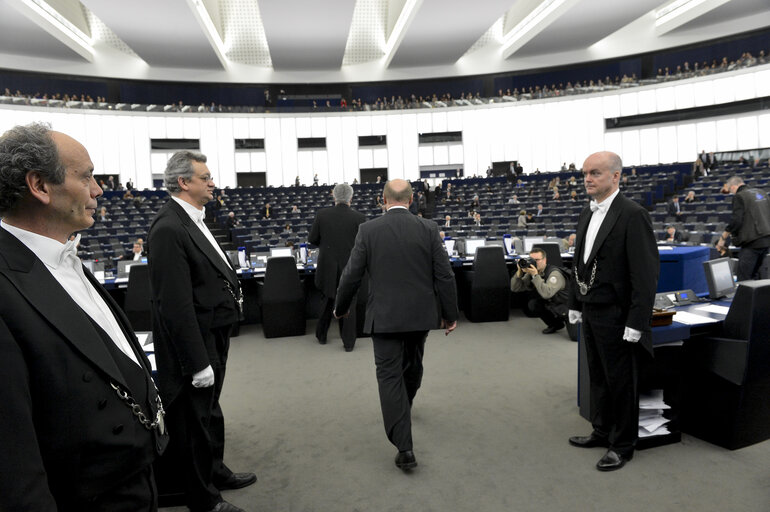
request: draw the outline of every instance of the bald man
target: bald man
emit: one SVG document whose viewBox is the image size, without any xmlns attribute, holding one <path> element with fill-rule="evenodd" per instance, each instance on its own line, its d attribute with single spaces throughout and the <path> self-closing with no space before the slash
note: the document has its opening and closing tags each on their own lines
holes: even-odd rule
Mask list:
<svg viewBox="0 0 770 512">
<path fill-rule="evenodd" d="M 150 365 L 125 315 L 77 257 L 78 235 L 69 241 L 70 234 L 91 228 L 102 191 L 93 177 L 94 167 L 87 150 L 77 141 L 42 124 L 14 127 L 0 137 L 0 361 L 0 440 L 0 511 L 81 511 L 154 512 L 158 504 L 151 464 L 167 443 L 163 406 L 152 380 Z"/>
<path fill-rule="evenodd" d="M 659 271 L 659 259 L 656 241 L 649 215 L 643 207 L 619 193 L 619 183 L 623 163 L 618 155 L 606 151 L 590 155 L 583 165 L 583 177 L 586 190 L 592 201 L 581 213 L 578 222 L 573 272 L 576 280 L 569 303 L 569 321 L 574 324 L 581 321 L 589 371 L 590 391 L 590 415 L 593 431 L 590 435 L 570 437 L 570 445 L 584 448 L 603 447 L 608 450 L 596 465 L 601 472 L 621 469 L 633 456 L 638 434 L 637 353 L 641 347 L 652 353 L 650 322 Z"/>
<path fill-rule="evenodd" d="M 383 196 L 386 214 L 360 225 L 353 249 L 338 286 L 335 307 L 335 316 L 339 318 L 347 314 L 366 270 L 370 276 L 369 292 L 364 330 L 372 335 L 382 413 L 387 437 L 399 449 L 394 464 L 405 472 L 418 466 L 413 451 L 410 409 L 422 379 L 424 346 L 429 330 L 443 327 L 447 335 L 456 328 L 458 313 L 454 276 L 436 223 L 411 214 L 407 209 L 413 200 L 412 188 L 406 180 L 391 180 L 385 184 Z"/>
</svg>

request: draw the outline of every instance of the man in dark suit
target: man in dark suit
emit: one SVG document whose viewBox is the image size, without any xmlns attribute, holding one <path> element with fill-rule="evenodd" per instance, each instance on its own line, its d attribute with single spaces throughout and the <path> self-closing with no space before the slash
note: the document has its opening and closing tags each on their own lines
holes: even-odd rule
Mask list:
<svg viewBox="0 0 770 512">
<path fill-rule="evenodd" d="M 353 194 L 353 188 L 345 183 L 335 185 L 332 193 L 336 206 L 319 210 L 316 215 L 308 238 L 309 242 L 319 247 L 319 254 L 315 280 L 316 287 L 321 291 L 324 297 L 321 311 L 316 330 L 316 338 L 320 344 L 325 344 L 334 306 L 337 288 L 341 274 L 346 265 L 357 234 L 359 225 L 366 221 L 366 216 L 350 207 Z M 351 307 L 351 316 L 340 320 L 340 331 L 345 350 L 349 352 L 353 350 L 356 339 L 356 324 L 355 307 Z"/>
<path fill-rule="evenodd" d="M 582 167 L 586 192 L 593 198 L 590 205 L 582 211 L 578 223 L 574 268 L 575 282 L 569 303 L 569 321 L 574 324 L 581 320 L 589 370 L 592 432 L 589 436 L 576 436 L 569 439 L 571 445 L 581 447 L 607 447 L 607 451 L 597 464 L 598 470 L 607 471 L 619 469 L 632 458 L 638 434 L 637 352 L 640 346 L 652 353 L 650 323 L 659 270 L 659 259 L 656 242 L 649 215 L 644 208 L 620 194 L 618 189 L 622 166 L 621 157 L 609 151 L 590 155 Z"/>
<path fill-rule="evenodd" d="M 443 326 L 447 335 L 456 328 L 458 315 L 455 281 L 436 223 L 410 214 L 407 208 L 413 199 L 411 186 L 406 180 L 392 180 L 386 183 L 383 195 L 387 212 L 382 216 L 361 225 L 337 291 L 335 318 L 347 314 L 365 271 L 369 274 L 370 282 L 364 331 L 372 335 L 381 406 L 387 438 L 398 448 L 395 465 L 405 471 L 416 467 L 411 430 L 411 405 L 422 380 L 424 344 L 429 330 Z"/>
<path fill-rule="evenodd" d="M 80 234 L 68 242 L 69 234 L 91 227 L 101 191 L 93 177 L 93 165 L 85 148 L 75 140 L 40 124 L 15 127 L 0 137 L 0 352 L 0 443 L 0 511 L 84 510 L 156 511 L 157 505 L 152 463 L 167 443 L 163 407 L 151 378 L 151 367 L 124 314 L 76 256 Z"/>
<path fill-rule="evenodd" d="M 667 205 L 668 215 L 673 216 L 680 216 L 682 213 L 681 207 L 678 196 L 674 195 Z"/>
<path fill-rule="evenodd" d="M 172 156 L 165 171 L 164 184 L 172 197 L 159 211 L 150 227 L 147 250 L 153 303 L 153 326 L 160 392 L 167 405 L 169 429 L 172 437 L 169 456 L 176 466 L 184 471 L 187 504 L 193 510 L 236 511 L 240 509 L 223 500 L 219 490 L 245 487 L 257 481 L 254 473 L 233 473 L 222 461 L 224 449 L 224 420 L 219 403 L 225 373 L 231 327 L 238 322 L 241 294 L 236 273 L 204 222 L 205 204 L 213 199 L 214 183 L 204 155 L 190 151 L 179 151 Z"/>
</svg>

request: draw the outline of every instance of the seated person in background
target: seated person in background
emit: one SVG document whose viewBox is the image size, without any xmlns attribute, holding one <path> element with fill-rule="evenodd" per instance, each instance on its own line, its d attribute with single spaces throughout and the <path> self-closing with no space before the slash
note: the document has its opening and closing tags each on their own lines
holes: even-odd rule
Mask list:
<svg viewBox="0 0 770 512">
<path fill-rule="evenodd" d="M 286 224 L 284 228 L 284 233 L 292 233 L 293 231 L 290 224 Z"/>
<path fill-rule="evenodd" d="M 126 189 L 126 190 L 123 195 L 123 199 L 125 200 L 129 200 L 134 199 L 134 197 L 130 189 Z"/>
<path fill-rule="evenodd" d="M 696 201 L 695 193 L 693 190 L 689 190 L 684 200 L 685 203 L 691 203 Z"/>
<path fill-rule="evenodd" d="M 679 198 L 675 194 L 669 202 L 667 206 L 667 211 L 668 215 L 675 216 L 681 216 L 682 212 L 679 202 Z"/>
<path fill-rule="evenodd" d="M 474 224 L 479 227 L 482 225 L 481 222 L 481 217 L 480 213 L 476 212 L 473 217 L 474 219 Z"/>
<path fill-rule="evenodd" d="M 575 249 L 575 244 L 576 234 L 572 233 L 565 239 L 560 239 L 560 249 L 562 253 L 573 253 Z"/>
<path fill-rule="evenodd" d="M 260 209 L 259 216 L 260 219 L 268 219 L 272 218 L 272 215 L 271 206 L 269 202 L 264 204 L 266 205 Z"/>
<path fill-rule="evenodd" d="M 528 221 L 528 217 L 526 212 L 527 211 L 523 209 L 519 211 L 519 215 L 517 219 L 517 227 L 521 227 L 526 228 L 527 226 Z"/>
<path fill-rule="evenodd" d="M 293 205 L 290 213 L 293 214 L 297 214 L 301 213 L 301 210 L 296 206 L 298 205 Z"/>
<path fill-rule="evenodd" d="M 106 207 L 102 206 L 96 219 L 100 222 L 104 222 L 109 220 Z"/>
<path fill-rule="evenodd" d="M 132 250 L 126 253 L 123 259 L 135 261 L 141 261 L 146 254 L 144 250 L 143 243 L 142 239 L 139 239 L 133 243 Z"/>
<path fill-rule="evenodd" d="M 514 194 L 507 202 L 507 204 L 519 204 L 519 201 L 517 195 Z"/>
<path fill-rule="evenodd" d="M 540 248 L 533 248 L 529 254 L 529 261 L 521 258 L 518 262 L 518 268 L 511 280 L 511 292 L 529 292 L 529 297 L 522 309 L 526 315 L 531 317 L 538 316 L 548 325 L 542 332 L 546 334 L 554 333 L 561 329 L 565 326 L 568 310 L 568 282 L 563 270 L 556 266 L 548 265 L 545 251 Z"/>
<path fill-rule="evenodd" d="M 226 226 L 231 229 L 240 225 L 240 221 L 235 217 L 235 213 L 232 211 L 230 211 L 226 220 Z"/>
<path fill-rule="evenodd" d="M 540 216 L 544 214 L 543 206 L 542 204 L 538 204 L 537 206 L 537 210 L 535 216 L 539 217 Z"/>
<path fill-rule="evenodd" d="M 451 227 L 451 216 L 446 214 L 445 219 L 444 227 L 448 228 Z"/>
<path fill-rule="evenodd" d="M 666 228 L 666 242 L 671 243 L 683 243 L 683 236 L 681 232 L 677 230 L 674 225 L 668 225 Z"/>
<path fill-rule="evenodd" d="M 570 193 L 570 201 L 575 202 L 577 202 L 577 192 L 574 190 L 573 189 Z"/>
</svg>

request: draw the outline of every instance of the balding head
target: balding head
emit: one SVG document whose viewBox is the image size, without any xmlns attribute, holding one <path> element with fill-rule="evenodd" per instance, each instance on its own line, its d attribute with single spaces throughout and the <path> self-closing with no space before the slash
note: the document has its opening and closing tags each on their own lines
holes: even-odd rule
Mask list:
<svg viewBox="0 0 770 512">
<path fill-rule="evenodd" d="M 585 161 L 583 165 L 583 174 L 585 187 L 588 194 L 595 200 L 600 202 L 610 196 L 618 189 L 620 177 L 622 170 L 622 161 L 617 154 L 605 151 L 595 153 L 589 156 Z"/>
<path fill-rule="evenodd" d="M 395 179 L 393 180 L 389 180 L 384 187 L 383 196 L 387 207 L 398 206 L 408 206 L 411 204 L 413 194 L 411 185 L 408 181 L 401 179 Z"/>
</svg>

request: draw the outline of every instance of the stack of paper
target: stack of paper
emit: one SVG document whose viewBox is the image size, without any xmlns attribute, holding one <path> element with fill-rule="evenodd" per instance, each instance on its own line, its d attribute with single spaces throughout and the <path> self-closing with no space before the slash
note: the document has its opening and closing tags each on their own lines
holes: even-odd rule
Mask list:
<svg viewBox="0 0 770 512">
<path fill-rule="evenodd" d="M 671 434 L 666 425 L 670 421 L 663 416 L 664 411 L 671 408 L 663 401 L 663 390 L 651 390 L 650 392 L 640 395 L 639 402 L 639 427 L 638 434 L 640 438 Z"/>
</svg>

